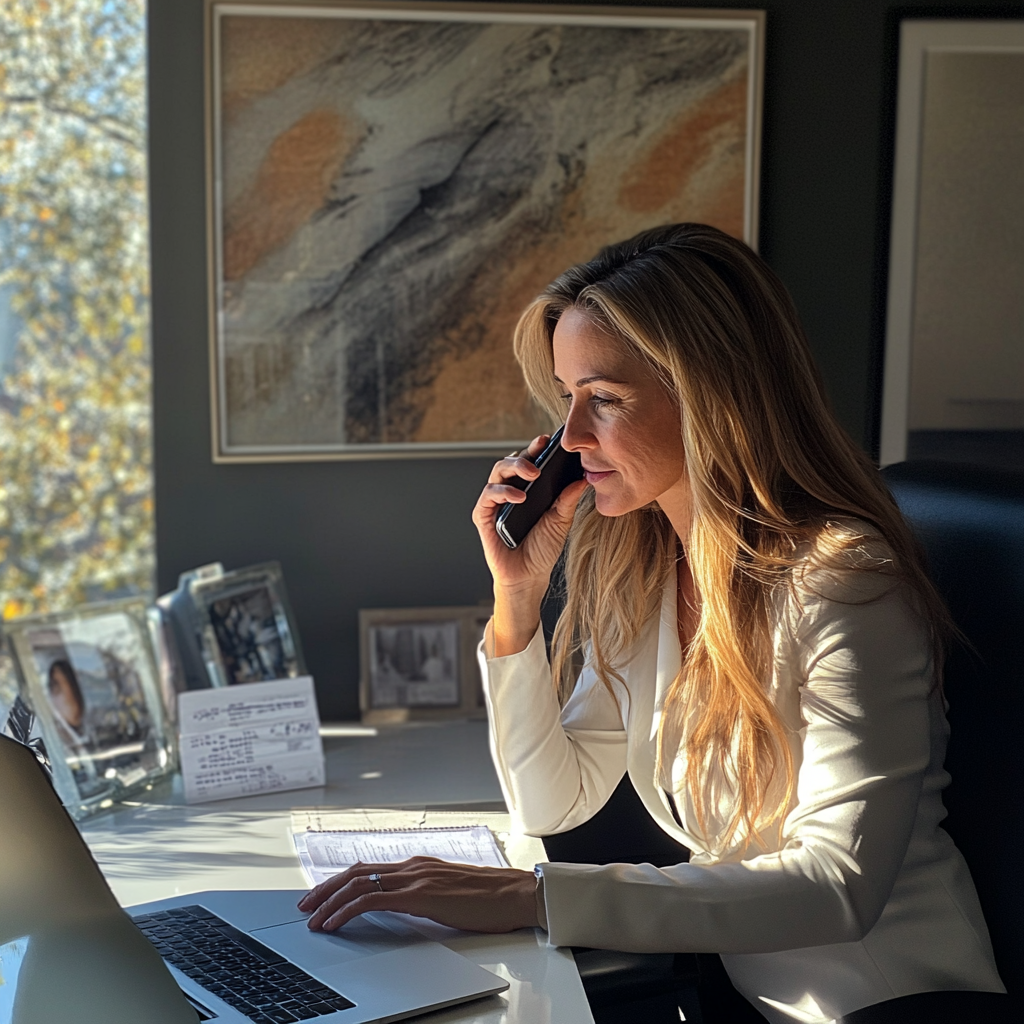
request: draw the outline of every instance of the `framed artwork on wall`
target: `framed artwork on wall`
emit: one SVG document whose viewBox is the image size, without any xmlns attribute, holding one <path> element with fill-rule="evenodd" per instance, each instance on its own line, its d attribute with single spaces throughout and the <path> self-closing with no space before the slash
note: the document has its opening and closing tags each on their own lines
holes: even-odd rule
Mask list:
<svg viewBox="0 0 1024 1024">
<path fill-rule="evenodd" d="M 764 27 L 764 12 L 665 8 L 383 2 L 241 3 L 207 0 L 207 133 L 212 443 L 214 461 L 272 461 L 492 454 L 518 447 L 551 425 L 528 397 L 512 353 L 512 332 L 520 311 L 558 272 L 649 226 L 684 220 L 709 222 L 756 246 Z"/>
<path fill-rule="evenodd" d="M 360 644 L 360 704 L 363 720 L 371 724 L 444 718 L 484 717 L 486 713 L 476 650 L 492 611 L 489 605 L 476 606 L 391 609 L 364 609 L 359 612 Z"/>
<path fill-rule="evenodd" d="M 36 716 L 52 767 L 54 784 L 68 811 L 78 819 L 152 783 L 173 769 L 174 744 L 164 711 L 145 602 L 136 598 L 87 606 L 67 612 L 27 617 L 4 623 L 4 635 L 18 667 L 21 693 Z"/>
</svg>

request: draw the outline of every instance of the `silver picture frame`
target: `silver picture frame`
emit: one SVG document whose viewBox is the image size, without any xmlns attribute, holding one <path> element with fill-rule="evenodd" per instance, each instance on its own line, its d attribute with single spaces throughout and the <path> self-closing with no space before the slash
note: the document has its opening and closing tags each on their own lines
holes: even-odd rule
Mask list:
<svg viewBox="0 0 1024 1024">
<path fill-rule="evenodd" d="M 151 785 L 172 771 L 175 765 L 175 742 L 164 711 L 145 600 L 129 599 L 79 607 L 71 611 L 20 618 L 3 624 L 4 639 L 17 666 L 21 695 L 34 714 L 51 763 L 55 787 L 70 814 L 79 820 Z"/>
</svg>

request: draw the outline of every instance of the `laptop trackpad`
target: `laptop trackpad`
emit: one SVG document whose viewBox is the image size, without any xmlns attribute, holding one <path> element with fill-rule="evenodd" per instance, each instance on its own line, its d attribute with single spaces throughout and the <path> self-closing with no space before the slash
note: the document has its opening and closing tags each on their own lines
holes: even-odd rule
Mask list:
<svg viewBox="0 0 1024 1024">
<path fill-rule="evenodd" d="M 334 933 L 312 932 L 304 921 L 255 930 L 253 936 L 293 962 L 310 970 L 426 942 L 422 936 L 400 935 L 363 918 L 356 918 Z"/>
</svg>

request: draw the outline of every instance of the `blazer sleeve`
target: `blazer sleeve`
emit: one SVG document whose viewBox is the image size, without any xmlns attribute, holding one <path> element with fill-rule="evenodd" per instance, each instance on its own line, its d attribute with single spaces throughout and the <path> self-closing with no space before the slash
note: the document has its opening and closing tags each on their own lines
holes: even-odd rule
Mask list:
<svg viewBox="0 0 1024 1024">
<path fill-rule="evenodd" d="M 592 817 L 606 803 L 625 772 L 627 741 L 620 701 L 626 700 L 624 690 L 614 698 L 589 667 L 585 667 L 564 710 L 559 707 L 540 627 L 525 651 L 503 658 L 487 658 L 491 630 L 489 625 L 479 651 L 490 730 L 491 753 L 515 829 L 529 835 L 545 835 L 567 830 Z"/>
<path fill-rule="evenodd" d="M 559 945 L 581 945 L 639 952 L 676 951 L 735 953 L 767 952 L 858 940 L 873 926 L 885 906 L 907 851 L 931 749 L 931 718 L 936 700 L 927 627 L 898 590 L 872 600 L 852 604 L 825 593 L 804 595 L 791 624 L 790 670 L 801 674 L 802 751 L 795 804 L 784 822 L 779 849 L 740 860 L 682 864 L 661 869 L 648 865 L 595 866 L 554 863 L 542 866 L 550 942 Z"/>
</svg>

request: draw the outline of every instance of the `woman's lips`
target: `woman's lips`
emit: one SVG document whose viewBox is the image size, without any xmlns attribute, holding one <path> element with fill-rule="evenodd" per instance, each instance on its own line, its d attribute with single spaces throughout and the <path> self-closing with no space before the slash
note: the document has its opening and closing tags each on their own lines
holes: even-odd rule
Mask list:
<svg viewBox="0 0 1024 1024">
<path fill-rule="evenodd" d="M 603 471 L 585 470 L 585 477 L 588 483 L 592 485 L 611 476 L 614 471 L 611 470 Z"/>
</svg>

